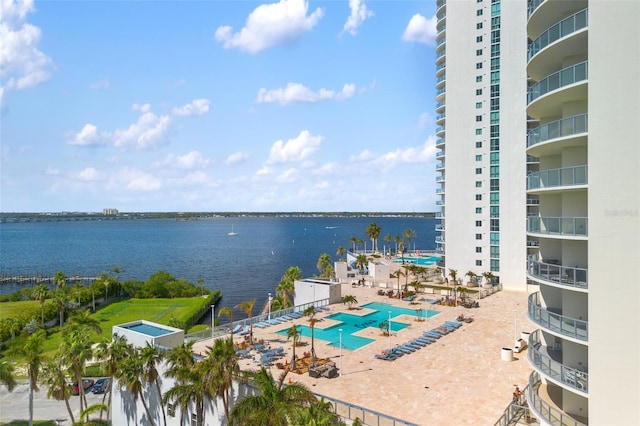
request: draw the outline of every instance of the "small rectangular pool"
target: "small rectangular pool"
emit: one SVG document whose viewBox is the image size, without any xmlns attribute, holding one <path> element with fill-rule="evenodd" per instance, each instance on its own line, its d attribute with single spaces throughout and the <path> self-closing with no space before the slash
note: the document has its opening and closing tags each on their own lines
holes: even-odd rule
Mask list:
<svg viewBox="0 0 640 426">
<path fill-rule="evenodd" d="M 442 258 L 438 256 L 404 256 L 404 263 L 402 258 L 396 258 L 395 263 L 413 264 L 423 266 L 434 266 Z"/>
<path fill-rule="evenodd" d="M 149 336 L 156 337 L 168 334 L 174 331 L 170 330 L 143 323 L 133 324 L 133 325 L 121 327 L 123 328 Z"/>
<path fill-rule="evenodd" d="M 367 315 L 354 315 L 347 312 L 341 312 L 330 315 L 325 318 L 340 322 L 340 323 L 325 329 L 314 328 L 314 338 L 330 342 L 330 346 L 339 347 L 340 337 L 340 329 L 342 329 L 342 347 L 346 349 L 352 350 L 360 348 L 375 341 L 374 339 L 358 336 L 352 334 L 371 327 L 379 330 L 379 324 L 389 319 L 389 312 L 391 312 L 391 329 L 393 333 L 401 330 L 411 325 L 403 322 L 394 321 L 395 317 L 402 315 L 418 316 L 417 309 L 423 309 L 421 313 L 424 317 L 424 308 L 420 307 L 413 309 L 398 307 L 378 302 L 372 302 L 361 306 L 364 308 L 375 310 Z M 299 325 L 298 329 L 301 335 L 307 337 L 311 338 L 311 328 L 305 325 Z M 439 311 L 427 310 L 427 318 L 438 315 Z M 277 333 L 286 336 L 287 331 L 290 327 L 283 329 Z"/>
</svg>

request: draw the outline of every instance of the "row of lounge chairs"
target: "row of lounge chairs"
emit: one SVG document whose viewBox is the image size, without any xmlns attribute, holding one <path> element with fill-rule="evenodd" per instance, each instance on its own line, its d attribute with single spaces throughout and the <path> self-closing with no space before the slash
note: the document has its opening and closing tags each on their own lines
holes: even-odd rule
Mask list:
<svg viewBox="0 0 640 426">
<path fill-rule="evenodd" d="M 441 325 L 431 330 L 424 332 L 423 335 L 397 346 L 390 350 L 385 350 L 380 354 L 376 354 L 375 358 L 387 361 L 392 361 L 404 355 L 412 353 L 432 343 L 441 338 L 441 337 L 454 331 L 462 325 L 462 323 L 458 321 L 446 321 Z"/>
<path fill-rule="evenodd" d="M 296 319 L 302 317 L 302 312 L 294 312 L 289 314 L 273 318 L 269 320 L 258 322 L 253 325 L 259 328 L 264 328 L 268 327 L 272 325 L 276 325 Z"/>
</svg>

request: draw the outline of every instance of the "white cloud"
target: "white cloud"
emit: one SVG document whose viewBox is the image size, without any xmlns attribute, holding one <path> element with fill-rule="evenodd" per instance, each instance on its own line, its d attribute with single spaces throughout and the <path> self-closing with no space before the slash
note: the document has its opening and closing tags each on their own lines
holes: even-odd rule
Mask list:
<svg viewBox="0 0 640 426">
<path fill-rule="evenodd" d="M 109 188 L 115 190 L 125 189 L 133 191 L 154 191 L 161 188 L 161 181 L 150 174 L 139 170 L 128 167 L 124 167 L 113 174 L 109 183 Z"/>
<path fill-rule="evenodd" d="M 268 90 L 265 88 L 261 88 L 255 101 L 258 103 L 276 103 L 280 105 L 287 105 L 295 103 L 314 103 L 326 100 L 343 100 L 352 97 L 355 93 L 355 85 L 351 84 L 345 84 L 341 91 L 337 92 L 321 88 L 318 92 L 314 92 L 305 86 L 299 83 L 288 83 L 285 88 L 281 88 Z"/>
<path fill-rule="evenodd" d="M 288 140 L 286 143 L 281 140 L 276 141 L 272 146 L 267 164 L 303 161 L 316 151 L 317 151 L 324 139 L 324 137 L 311 135 L 309 131 L 304 130 L 296 138 Z"/>
<path fill-rule="evenodd" d="M 418 121 L 418 127 L 422 129 L 426 128 L 427 126 L 433 122 L 433 120 L 430 114 L 426 112 L 420 115 Z"/>
<path fill-rule="evenodd" d="M 178 108 L 174 108 L 172 111 L 172 114 L 178 116 L 200 116 L 205 114 L 209 112 L 210 108 L 210 101 L 206 99 L 195 99 L 190 103 Z"/>
<path fill-rule="evenodd" d="M 167 143 L 168 134 L 170 129 L 170 118 L 168 115 L 158 116 L 151 112 L 146 112 L 141 115 L 136 123 L 131 124 L 127 129 L 118 129 L 113 133 L 112 140 L 113 145 L 117 148 L 132 148 L 140 150 L 154 149 Z"/>
<path fill-rule="evenodd" d="M 279 183 L 292 183 L 296 181 L 298 176 L 298 173 L 296 169 L 292 168 L 286 170 L 276 177 L 276 182 Z"/>
<path fill-rule="evenodd" d="M 104 144 L 109 137 L 108 133 L 99 132 L 96 125 L 88 123 L 83 127 L 81 131 L 75 134 L 72 134 L 72 136 L 68 142 L 69 145 L 80 146 L 99 146 Z"/>
<path fill-rule="evenodd" d="M 250 156 L 250 154 L 246 152 L 237 152 L 230 155 L 225 159 L 224 163 L 228 165 L 238 164 L 243 162 L 247 160 Z"/>
<path fill-rule="evenodd" d="M 387 170 L 404 165 L 421 163 L 425 163 L 434 160 L 436 151 L 435 146 L 436 136 L 430 136 L 422 145 L 415 147 L 411 147 L 404 149 L 398 149 L 379 155 L 367 150 L 362 151 L 359 155 L 350 157 L 349 160 L 352 163 L 362 165 L 373 165 L 380 169 Z"/>
<path fill-rule="evenodd" d="M 90 85 L 90 89 L 95 90 L 107 89 L 111 87 L 110 81 L 106 79 L 102 79 L 95 82 Z"/>
<path fill-rule="evenodd" d="M 415 14 L 410 20 L 406 28 L 402 37 L 404 41 L 421 43 L 429 45 L 434 45 L 437 32 L 436 27 L 437 19 L 436 15 L 429 19 L 419 14 Z"/>
<path fill-rule="evenodd" d="M 77 174 L 77 178 L 78 180 L 88 182 L 101 180 L 101 174 L 99 171 L 92 167 L 88 167 L 83 170 Z"/>
<path fill-rule="evenodd" d="M 215 33 L 215 39 L 223 44 L 224 49 L 236 48 L 251 53 L 256 53 L 282 43 L 292 43 L 296 41 L 306 32 L 310 31 L 319 21 L 323 16 L 324 12 L 321 8 L 317 8 L 307 17 L 309 6 L 307 0 L 281 0 L 277 3 L 263 4 L 254 9 L 248 17 L 244 27 L 238 32 L 234 33 L 231 26 L 220 26 Z"/>
<path fill-rule="evenodd" d="M 9 91 L 20 90 L 33 87 L 49 79 L 53 63 L 49 57 L 36 48 L 41 38 L 41 32 L 39 28 L 26 22 L 27 13 L 35 11 L 32 0 L 17 1 L 11 0 L 0 0 L 0 49 L 0 105 L 2 105 L 4 96 Z"/>
<path fill-rule="evenodd" d="M 140 105 L 142 104 L 140 104 L 134 103 L 132 106 L 132 110 L 135 111 L 145 113 L 149 112 L 151 109 L 151 105 L 148 103 Z"/>
<path fill-rule="evenodd" d="M 211 160 L 205 157 L 199 151 L 191 151 L 185 155 L 179 156 L 172 154 L 168 155 L 165 159 L 158 164 L 162 167 L 167 167 L 188 170 L 198 168 L 203 168 L 209 166 L 211 162 Z"/>
<path fill-rule="evenodd" d="M 357 30 L 363 23 L 366 19 L 371 17 L 374 15 L 373 11 L 369 10 L 365 4 L 363 0 L 349 0 L 350 14 L 343 28 L 343 33 L 347 32 L 354 36 L 357 34 Z"/>
</svg>

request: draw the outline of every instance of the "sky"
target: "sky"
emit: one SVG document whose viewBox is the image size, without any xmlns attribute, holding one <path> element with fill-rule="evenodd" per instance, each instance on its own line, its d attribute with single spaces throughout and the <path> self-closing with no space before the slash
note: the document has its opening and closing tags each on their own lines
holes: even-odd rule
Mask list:
<svg viewBox="0 0 640 426">
<path fill-rule="evenodd" d="M 180 211 L 255 212 L 320 211 L 435 212 L 435 1 L 289 0 L 262 2 L 244 0 L 154 1 L 60 1 L 0 0 L 0 124 L 1 158 L 0 212 L 98 212 L 111 207 L 123 212 Z"/>
</svg>

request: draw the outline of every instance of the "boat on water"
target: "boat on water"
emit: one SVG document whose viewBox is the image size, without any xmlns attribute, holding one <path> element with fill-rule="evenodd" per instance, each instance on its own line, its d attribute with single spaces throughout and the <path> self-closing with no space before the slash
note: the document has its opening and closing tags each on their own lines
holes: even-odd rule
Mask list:
<svg viewBox="0 0 640 426">
<path fill-rule="evenodd" d="M 230 236 L 234 236 L 238 235 L 238 233 L 234 231 L 234 227 L 232 223 L 232 230 L 227 234 Z"/>
</svg>

